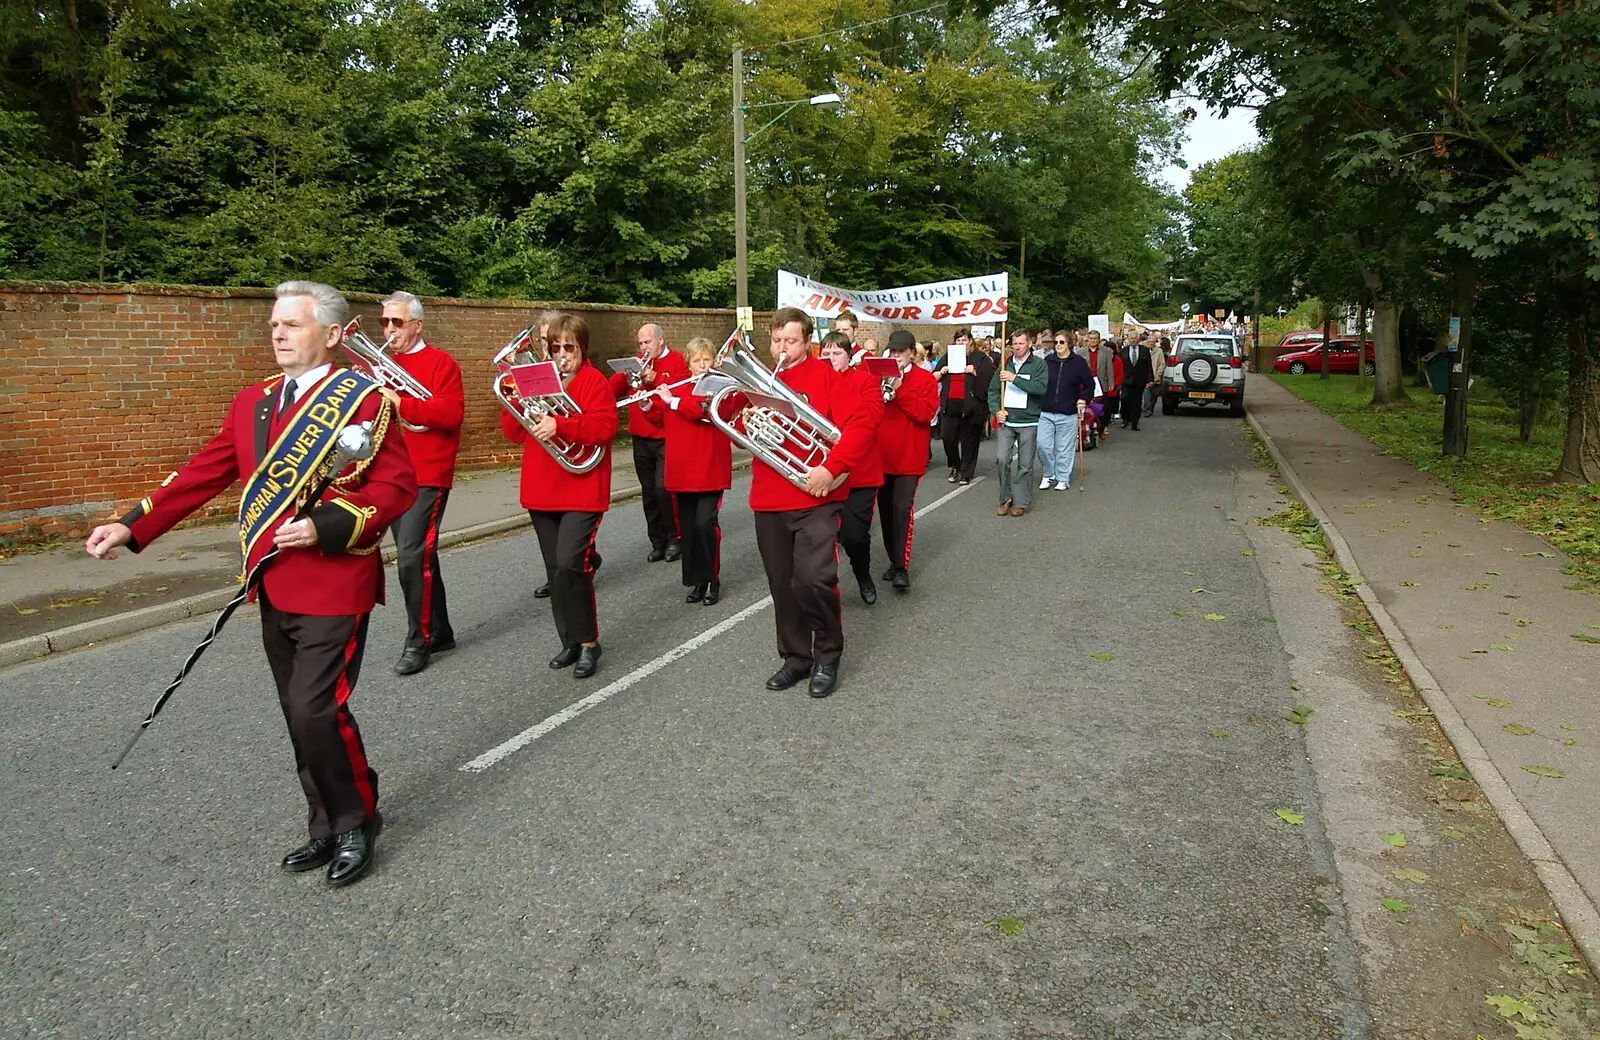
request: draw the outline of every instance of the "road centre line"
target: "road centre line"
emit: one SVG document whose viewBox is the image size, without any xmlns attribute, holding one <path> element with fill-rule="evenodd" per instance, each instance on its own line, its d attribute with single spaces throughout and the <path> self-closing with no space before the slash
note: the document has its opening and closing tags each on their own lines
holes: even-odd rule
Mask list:
<svg viewBox="0 0 1600 1040">
<path fill-rule="evenodd" d="M 459 767 L 459 771 L 475 773 L 485 771 L 519 750 L 631 687 L 668 665 L 679 660 L 772 605 L 772 597 L 768 595 L 657 657 L 643 664 L 597 691 L 569 705 Z M 960 486 L 915 512 L 915 517 L 919 519 L 984 481 L 984 477 L 977 477 L 969 484 Z"/>
</svg>

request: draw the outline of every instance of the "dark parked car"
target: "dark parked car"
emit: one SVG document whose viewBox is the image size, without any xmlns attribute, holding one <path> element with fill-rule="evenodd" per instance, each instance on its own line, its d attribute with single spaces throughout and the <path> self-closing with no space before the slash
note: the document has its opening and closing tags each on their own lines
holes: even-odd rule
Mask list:
<svg viewBox="0 0 1600 1040">
<path fill-rule="evenodd" d="M 1282 355 L 1275 360 L 1273 366 L 1275 371 L 1299 375 L 1312 371 L 1321 372 L 1323 346 L 1319 344 L 1308 349 Z M 1353 339 L 1336 339 L 1327 344 L 1329 371 L 1337 373 L 1355 373 L 1361 352 L 1358 342 Z M 1372 340 L 1365 342 L 1364 372 L 1369 375 L 1375 373 L 1374 346 Z"/>
</svg>

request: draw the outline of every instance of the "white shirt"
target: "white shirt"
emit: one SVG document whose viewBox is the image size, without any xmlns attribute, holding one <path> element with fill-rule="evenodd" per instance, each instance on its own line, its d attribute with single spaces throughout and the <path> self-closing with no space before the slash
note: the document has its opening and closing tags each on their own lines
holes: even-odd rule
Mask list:
<svg viewBox="0 0 1600 1040">
<path fill-rule="evenodd" d="M 328 363 L 306 371 L 297 377 L 293 377 L 294 390 L 287 402 L 280 401 L 279 408 L 280 412 L 303 396 L 305 392 L 326 377 L 332 369 L 332 364 Z M 285 375 L 286 382 L 292 378 Z"/>
<path fill-rule="evenodd" d="M 406 355 L 420 351 L 427 347 L 427 343 L 423 339 L 419 338 L 412 348 L 401 353 Z"/>
</svg>

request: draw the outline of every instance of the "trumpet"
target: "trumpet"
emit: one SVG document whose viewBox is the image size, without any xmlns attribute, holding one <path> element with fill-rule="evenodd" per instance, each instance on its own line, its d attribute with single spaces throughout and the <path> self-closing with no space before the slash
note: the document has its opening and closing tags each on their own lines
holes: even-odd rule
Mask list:
<svg viewBox="0 0 1600 1040">
<path fill-rule="evenodd" d="M 897 388 L 895 379 L 885 379 L 881 381 L 880 387 L 884 403 L 888 403 L 895 399 Z M 898 379 L 902 379 L 910 366 L 906 365 L 900 367 Z"/>
<path fill-rule="evenodd" d="M 385 352 L 392 337 L 377 345 L 359 329 L 359 318 L 354 318 L 344 326 L 342 344 L 345 350 L 365 367 L 369 374 L 379 385 L 423 401 L 431 399 L 432 392 Z"/>
<path fill-rule="evenodd" d="M 684 385 L 695 382 L 698 377 L 688 377 L 663 386 L 645 390 L 618 401 L 617 407 L 622 408 L 633 404 L 642 402 L 655 395 L 657 390 L 662 389 L 671 390 Z"/>
<path fill-rule="evenodd" d="M 581 414 L 581 410 L 566 392 L 542 396 L 521 396 L 510 371 L 521 366 L 542 363 L 531 345 L 535 329 L 531 327 L 521 331 L 493 357 L 499 373 L 493 384 L 493 393 L 507 411 L 531 434 L 538 421 L 547 416 L 573 416 Z M 594 469 L 604 457 L 606 449 L 603 445 L 582 445 L 562 436 L 538 442 L 564 470 L 574 474 L 584 474 Z"/>
<path fill-rule="evenodd" d="M 718 372 L 732 382 L 713 393 L 706 408 L 710 422 L 736 444 L 749 451 L 798 488 L 805 490 L 805 479 L 810 470 L 821 465 L 840 438 L 840 431 L 757 359 L 750 345 L 737 330 L 719 352 Z M 731 420 L 724 417 L 724 408 L 733 394 L 743 393 L 751 396 L 751 405 L 742 430 Z M 849 473 L 836 474 L 829 487 L 830 492 L 842 485 Z"/>
</svg>

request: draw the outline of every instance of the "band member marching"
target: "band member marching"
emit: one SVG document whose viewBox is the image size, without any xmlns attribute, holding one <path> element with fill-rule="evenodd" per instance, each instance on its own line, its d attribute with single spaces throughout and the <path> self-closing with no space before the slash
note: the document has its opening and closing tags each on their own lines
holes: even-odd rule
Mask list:
<svg viewBox="0 0 1600 1040">
<path fill-rule="evenodd" d="M 360 673 L 370 612 L 383 598 L 383 569 L 378 547 L 385 530 L 412 505 L 417 495 L 414 470 L 402 439 L 394 434 L 394 409 L 368 377 L 334 367 L 348 306 L 340 292 L 318 282 L 292 281 L 279 284 L 269 323 L 274 354 L 283 374 L 246 388 L 234 398 L 219 431 L 204 448 L 119 521 L 95 527 L 85 546 L 97 558 L 111 558 L 119 545 L 137 552 L 239 479 L 245 480 L 240 536 L 246 573 L 276 546 L 281 549 L 256 586 L 266 654 L 274 676 L 308 809 L 309 842 L 283 857 L 283 869 L 303 872 L 329 863 L 328 884 L 339 887 L 357 880 L 372 863 L 379 830 L 378 783 L 348 701 Z M 371 422 L 375 452 L 346 470 L 304 519 L 285 522 L 319 479 L 318 466 L 306 462 L 326 458 L 344 426 Z"/>
<path fill-rule="evenodd" d="M 647 562 L 674 561 L 680 557 L 679 533 L 675 526 L 670 496 L 665 486 L 666 446 L 662 406 L 653 396 L 629 405 L 627 428 L 632 440 L 635 471 L 641 487 L 641 497 L 651 548 Z M 639 392 L 675 382 L 688 376 L 688 367 L 681 355 L 666 347 L 664 328 L 656 324 L 645 324 L 636 332 L 637 358 L 645 365 L 635 385 L 625 373 L 614 373 L 610 378 L 610 387 L 617 402 Z"/>
<path fill-rule="evenodd" d="M 418 500 L 392 525 L 397 551 L 397 575 L 405 600 L 409 627 L 403 651 L 393 670 L 399 675 L 412 675 L 427 668 L 432 654 L 455 649 L 455 640 L 449 618 L 438 550 L 440 528 L 452 485 L 464 412 L 464 394 L 460 367 L 453 357 L 423 340 L 423 305 L 415 295 L 396 291 L 383 301 L 381 325 L 388 340 L 386 354 L 432 393 L 426 401 L 403 393 L 397 400 L 404 440 L 417 474 Z"/>
<path fill-rule="evenodd" d="M 798 308 L 784 307 L 774 313 L 771 326 L 771 345 L 779 360 L 776 377 L 839 430 L 841 436 L 821 465 L 807 471 L 802 491 L 759 456 L 753 460 L 750 505 L 754 513 L 758 546 L 774 603 L 778 650 L 784 665 L 766 682 L 767 689 L 784 691 L 810 676 L 808 690 L 812 697 L 826 697 L 835 690 L 844 643 L 837 580 L 836 537 L 841 506 L 848 493 L 843 484 L 830 492 L 835 479 L 858 466 L 872 446 L 870 425 L 856 392 L 825 363 L 808 355 L 813 329 L 812 319 Z"/>
<path fill-rule="evenodd" d="M 849 490 L 842 509 L 838 535 L 839 546 L 844 550 L 858 584 L 858 591 L 863 601 L 870 606 L 877 602 L 877 593 L 871 572 L 871 543 L 870 532 L 875 504 L 883 479 L 880 453 L 875 448 L 866 452 L 862 460 L 851 470 L 845 486 Z M 860 368 L 852 368 L 851 344 L 846 334 L 835 330 L 823 338 L 821 356 L 859 396 L 866 426 L 874 440 L 885 409 L 880 383 Z"/>
<path fill-rule="evenodd" d="M 537 317 L 536 326 L 540 358 L 549 359 L 549 324 L 564 312 L 553 309 L 546 309 Z M 603 561 L 598 551 L 591 549 L 590 570 L 594 573 L 598 573 Z M 549 598 L 551 593 L 548 580 L 535 588 L 533 594 L 535 598 Z"/>
<path fill-rule="evenodd" d="M 718 350 L 707 338 L 696 337 L 684 348 L 690 375 L 674 387 L 658 386 L 655 393 L 664 414 L 666 450 L 665 484 L 672 500 L 681 537 L 683 585 L 690 588 L 684 602 L 712 606 L 720 600 L 720 507 L 723 494 L 731 485 L 731 442 L 711 425 L 706 411 L 706 399 L 693 394 L 693 381 L 711 369 Z"/>
<path fill-rule="evenodd" d="M 898 592 L 910 590 L 909 566 L 912 552 L 915 491 L 928 465 L 932 419 L 939 406 L 939 384 L 931 373 L 913 362 L 916 345 L 911 333 L 901 330 L 890 335 L 887 348 L 900 367 L 901 376 L 884 384 L 885 402 L 878 440 L 884 476 L 878 499 L 882 535 L 890 566 L 882 575 Z"/>
<path fill-rule="evenodd" d="M 610 446 L 618 430 L 617 409 L 607 379 L 588 362 L 589 329 L 581 317 L 564 313 L 550 321 L 547 329 L 549 356 L 556 365 L 564 391 L 580 414 L 542 416 L 531 433 L 506 411 L 501 414 L 501 428 L 509 440 L 523 445 L 519 499 L 529 515 L 541 548 L 554 619 L 562 650 L 548 662 L 552 670 L 575 666 L 574 677 L 582 680 L 595 674 L 602 652 L 593 582 L 595 537 L 610 502 L 611 472 Z M 559 464 L 546 446 L 558 437 L 577 445 L 606 448 L 600 461 L 586 472 L 574 473 Z"/>
</svg>

